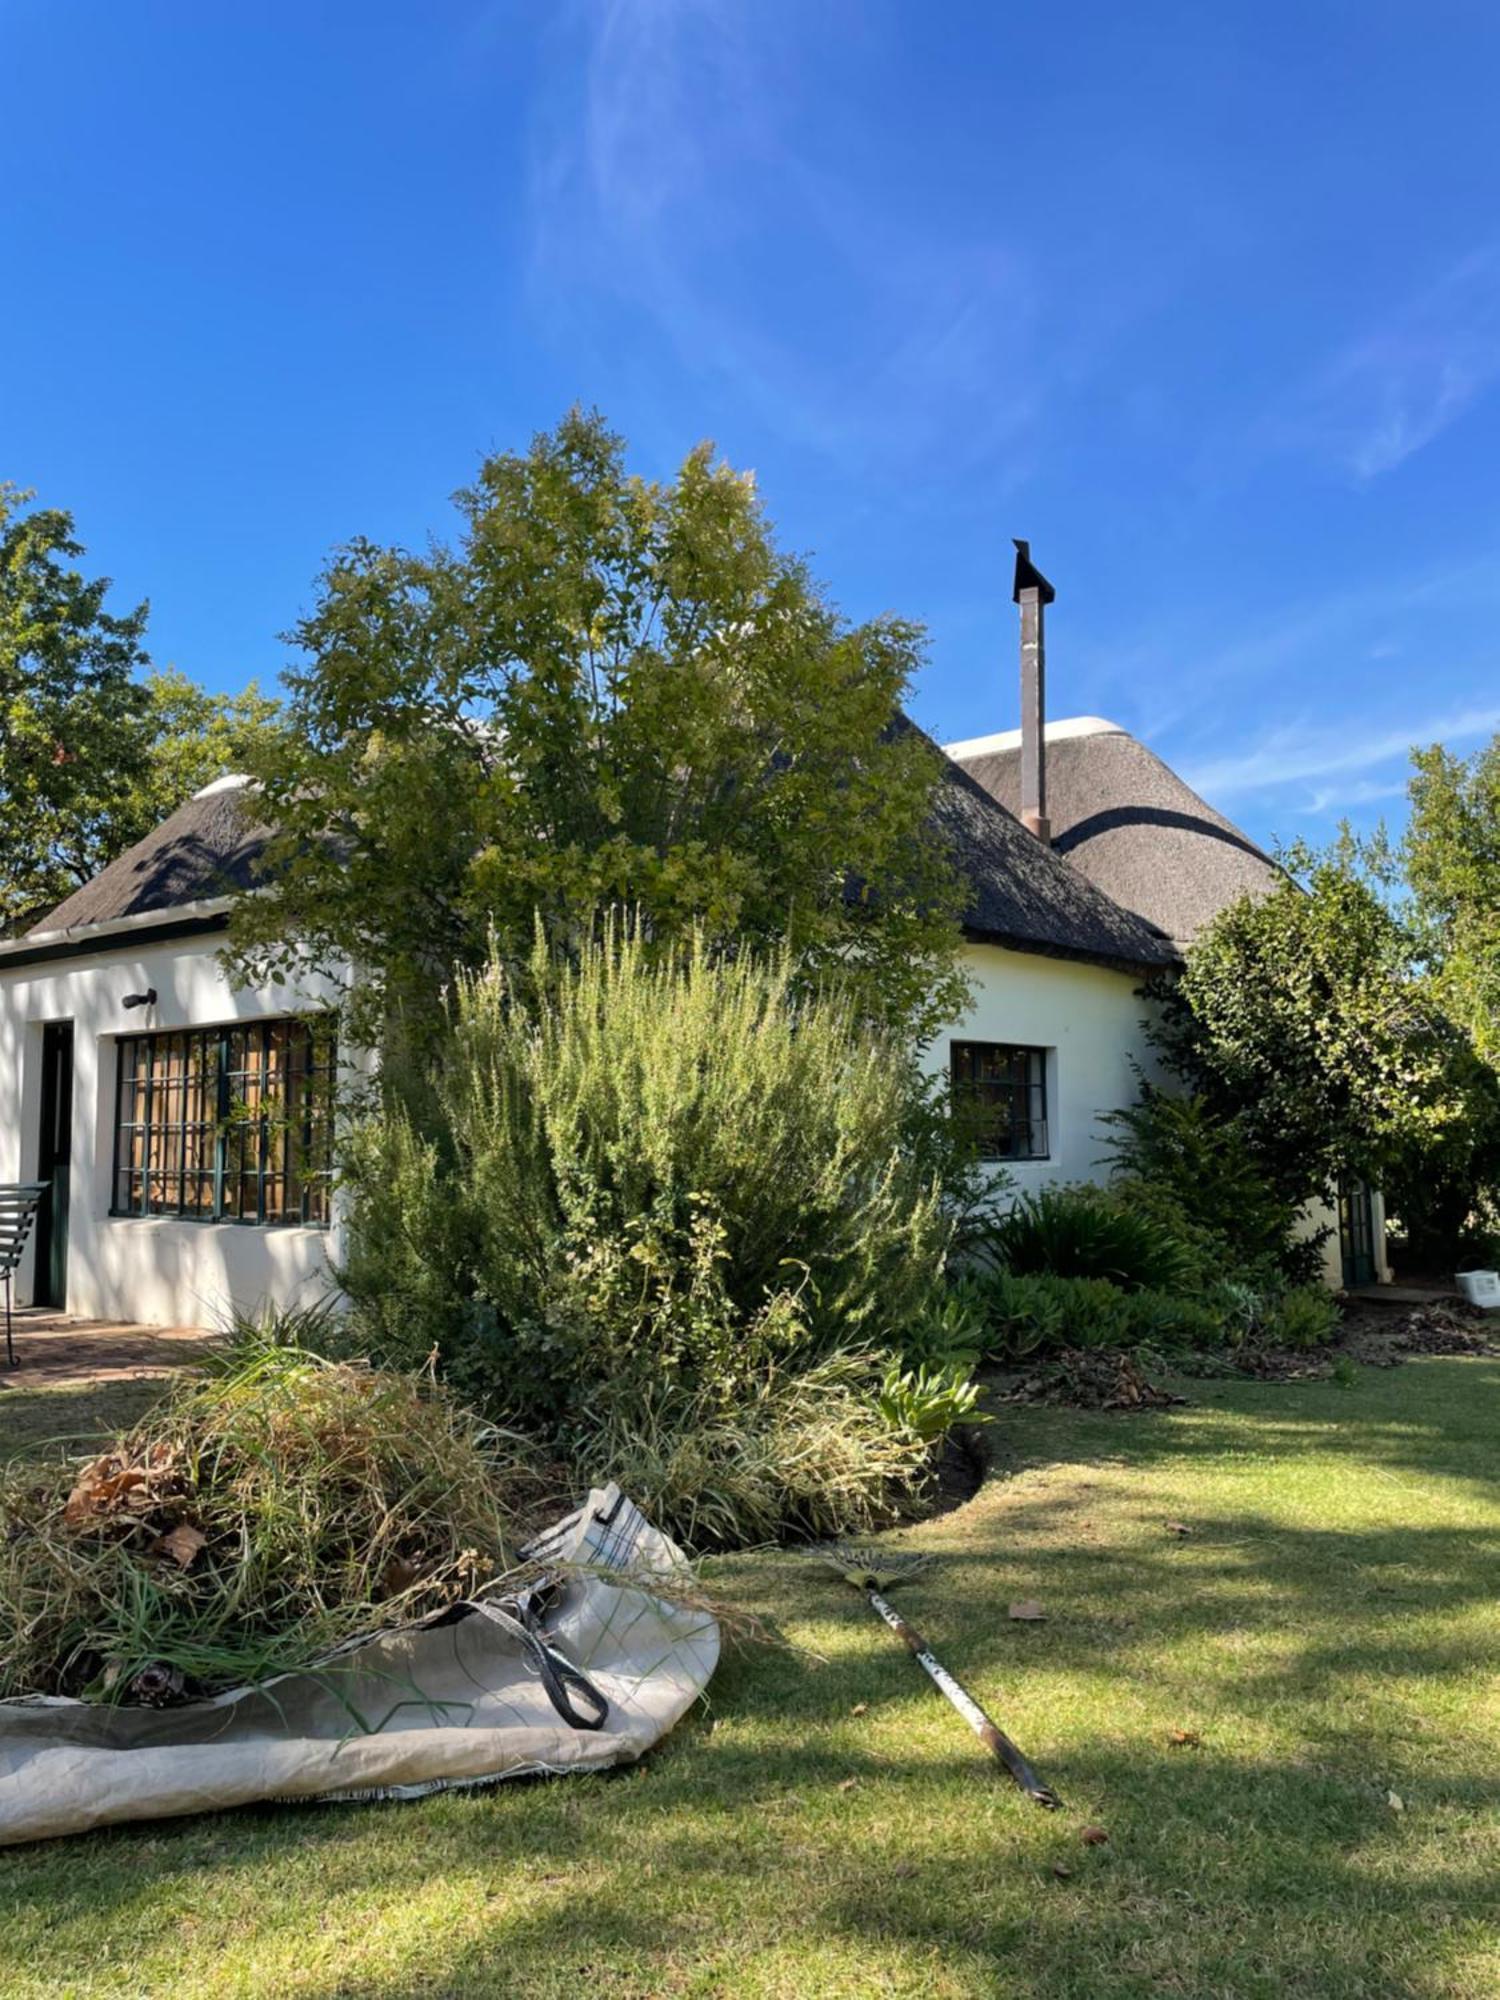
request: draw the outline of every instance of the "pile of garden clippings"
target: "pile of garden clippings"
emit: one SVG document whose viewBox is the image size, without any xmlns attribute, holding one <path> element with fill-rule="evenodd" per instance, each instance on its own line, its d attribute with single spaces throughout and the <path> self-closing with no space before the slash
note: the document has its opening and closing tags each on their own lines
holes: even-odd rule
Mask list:
<svg viewBox="0 0 1500 2000">
<path fill-rule="evenodd" d="M 1397 1367 L 1410 1357 L 1426 1355 L 1500 1355 L 1500 1318 L 1457 1300 L 1438 1300 L 1402 1314 L 1385 1305 L 1358 1309 L 1347 1317 L 1339 1338 L 1328 1346 L 1310 1350 L 1248 1344 L 1231 1354 L 1196 1354 L 1173 1361 L 1172 1372 L 1289 1382 L 1328 1379 L 1342 1358 L 1373 1367 Z M 1003 1403 L 1042 1403 L 1111 1411 L 1149 1410 L 1181 1405 L 1187 1400 L 1147 1378 L 1139 1355 L 1111 1350 L 1063 1350 L 1023 1374 L 1007 1376 L 997 1387 L 996 1400 Z"/>
<path fill-rule="evenodd" d="M 163 1709 L 36 1696 L 0 1701 L 0 1847 L 130 1821 L 217 1810 L 253 1802 L 337 1802 L 408 1798 L 520 1776 L 582 1772 L 635 1761 L 664 1736 L 702 1695 L 719 1657 L 719 1626 L 693 1585 L 681 1553 L 613 1485 L 599 1491 L 525 1551 L 534 1573 L 524 1599 L 477 1598 L 412 1626 L 378 1632 L 304 1671 Z"/>
<path fill-rule="evenodd" d="M 1340 1349 L 1356 1360 L 1369 1366 L 1397 1366 L 1413 1355 L 1500 1355 L 1500 1320 L 1458 1300 L 1434 1302 L 1403 1314 L 1393 1314 L 1388 1307 L 1377 1307 L 1347 1322 Z"/>
<path fill-rule="evenodd" d="M 1137 1357 L 1127 1351 L 1064 1349 L 1002 1390 L 996 1399 L 1002 1402 L 1061 1404 L 1090 1409 L 1132 1411 L 1164 1408 L 1183 1404 L 1186 1399 L 1150 1381 L 1142 1371 Z"/>
</svg>

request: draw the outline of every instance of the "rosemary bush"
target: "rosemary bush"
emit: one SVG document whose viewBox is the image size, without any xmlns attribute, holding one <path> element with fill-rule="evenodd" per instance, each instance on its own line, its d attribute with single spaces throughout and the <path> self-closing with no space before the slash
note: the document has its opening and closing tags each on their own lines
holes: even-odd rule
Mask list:
<svg viewBox="0 0 1500 2000">
<path fill-rule="evenodd" d="M 352 1136 L 345 1174 L 353 1202 L 345 1285 L 354 1307 L 343 1336 L 383 1360 L 415 1365 L 436 1347 L 439 1367 L 469 1398 L 613 1473 L 631 1464 L 625 1433 L 732 1435 L 737 1413 L 785 1443 L 784 1408 L 809 1409 L 823 1363 L 847 1354 L 864 1357 L 826 1380 L 825 1405 L 849 1410 L 851 1370 L 868 1379 L 871 1410 L 888 1350 L 936 1298 L 952 1229 L 930 1143 L 931 1108 L 910 1055 L 833 990 L 806 991 L 786 958 L 714 955 L 701 941 L 652 949 L 636 928 L 619 923 L 567 958 L 538 949 L 519 977 L 497 959 L 455 988 L 447 1037 L 420 1088 L 397 1093 Z M 785 1522 L 824 1519 L 786 1476 L 781 1507 Z M 743 1532 L 764 1532 L 769 1506 L 758 1496 L 744 1507 Z M 677 1525 L 703 1510 L 683 1503 Z M 862 1500 L 847 1518 L 869 1518 Z"/>
</svg>

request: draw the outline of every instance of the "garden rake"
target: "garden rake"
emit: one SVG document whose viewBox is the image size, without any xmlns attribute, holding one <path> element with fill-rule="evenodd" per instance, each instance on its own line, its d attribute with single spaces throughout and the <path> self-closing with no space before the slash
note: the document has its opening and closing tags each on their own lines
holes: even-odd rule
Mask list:
<svg viewBox="0 0 1500 2000">
<path fill-rule="evenodd" d="M 848 1584 L 864 1593 L 879 1618 L 899 1637 L 936 1686 L 1021 1789 L 1039 1806 L 1054 1810 L 1062 1804 L 1055 1792 L 1041 1781 L 1020 1749 L 1003 1733 L 965 1688 L 943 1667 L 920 1634 L 891 1606 L 883 1592 L 927 1567 L 929 1557 L 834 1545 L 812 1552 L 828 1563 Z"/>
</svg>

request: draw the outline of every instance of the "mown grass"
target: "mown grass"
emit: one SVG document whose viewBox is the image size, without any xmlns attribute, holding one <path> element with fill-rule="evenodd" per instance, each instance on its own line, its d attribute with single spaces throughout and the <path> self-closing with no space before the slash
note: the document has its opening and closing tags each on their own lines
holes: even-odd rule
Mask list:
<svg viewBox="0 0 1500 2000">
<path fill-rule="evenodd" d="M 24 1386 L 24 1376 L 17 1375 L 0 1387 L 0 1462 L 18 1454 L 44 1450 L 54 1446 L 76 1450 L 80 1455 L 98 1440 L 130 1427 L 161 1395 L 166 1385 L 164 1378 L 140 1378 L 100 1384 L 77 1384 L 62 1388 L 40 1389 Z"/>
<path fill-rule="evenodd" d="M 1430 1359 L 1338 1384 L 1192 1384 L 1193 1408 L 1137 1417 L 1010 1409 L 996 1428 L 1000 1475 L 968 1507 L 898 1538 L 937 1560 L 902 1591 L 905 1607 L 1061 1792 L 1067 1811 L 1047 1816 L 1018 1797 L 858 1600 L 791 1557 L 764 1555 L 714 1566 L 719 1590 L 770 1622 L 789 1646 L 734 1651 L 712 1686 L 712 1704 L 637 1771 L 391 1806 L 252 1812 L 127 1829 L 0 1855 L 0 1991 L 7 1995 L 1013 1995 L 1115 2000 L 1115 1996 L 1491 1996 L 1500 1990 L 1500 1702 L 1500 1487 L 1494 1477 L 1500 1362 Z M 1038 1597 L 1049 1622 L 1012 1623 L 1008 1603 Z M 1088 1823 L 1108 1830 L 1106 1846 L 1081 1844 Z"/>
</svg>

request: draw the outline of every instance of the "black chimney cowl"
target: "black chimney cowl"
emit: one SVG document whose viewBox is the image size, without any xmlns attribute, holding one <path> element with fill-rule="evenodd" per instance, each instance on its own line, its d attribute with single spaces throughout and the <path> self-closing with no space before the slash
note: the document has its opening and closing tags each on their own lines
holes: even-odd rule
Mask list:
<svg viewBox="0 0 1500 2000">
<path fill-rule="evenodd" d="M 1019 603 L 1024 590 L 1034 588 L 1039 591 L 1039 601 L 1044 605 L 1054 603 L 1056 594 L 1054 588 L 1030 560 L 1029 541 L 1019 538 L 1012 538 L 1017 552 L 1014 571 L 1013 602 Z"/>
</svg>

